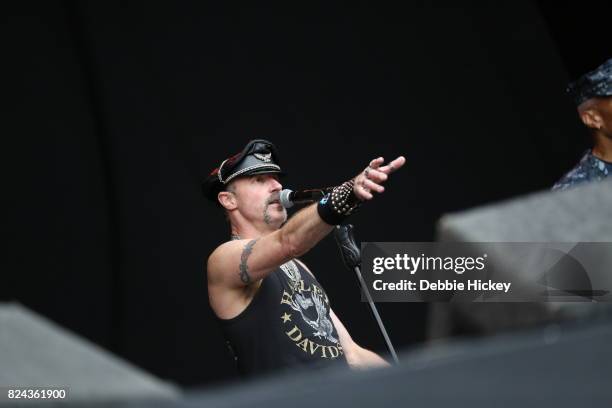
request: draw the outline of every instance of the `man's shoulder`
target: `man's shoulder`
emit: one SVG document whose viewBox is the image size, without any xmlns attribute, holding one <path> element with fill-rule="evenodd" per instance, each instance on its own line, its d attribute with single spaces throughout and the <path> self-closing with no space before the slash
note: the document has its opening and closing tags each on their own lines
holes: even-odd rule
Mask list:
<svg viewBox="0 0 612 408">
<path fill-rule="evenodd" d="M 224 251 L 242 241 L 240 240 L 228 240 L 218 245 L 211 253 L 209 257 L 216 256 L 223 253 Z"/>
<path fill-rule="evenodd" d="M 212 251 L 208 258 L 207 263 L 207 268 L 209 276 L 218 273 L 223 272 L 227 265 L 231 260 L 232 254 L 235 250 L 235 248 L 241 245 L 241 240 L 231 240 L 225 242 L 221 244 Z"/>
<path fill-rule="evenodd" d="M 590 150 L 584 153 L 578 164 L 568 172 L 553 186 L 552 190 L 564 190 L 578 184 L 593 181 L 601 180 L 607 176 L 607 170 L 601 165 L 602 161 L 595 157 Z"/>
<path fill-rule="evenodd" d="M 229 249 L 230 245 L 233 241 L 227 241 L 217 246 L 210 254 L 208 258 L 208 259 L 209 264 L 211 260 L 215 260 L 223 256 L 225 252 Z"/>
</svg>

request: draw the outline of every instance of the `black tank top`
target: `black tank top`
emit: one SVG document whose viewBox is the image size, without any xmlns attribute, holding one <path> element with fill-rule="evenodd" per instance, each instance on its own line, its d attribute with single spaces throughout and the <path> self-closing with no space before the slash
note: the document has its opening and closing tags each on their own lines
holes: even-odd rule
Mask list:
<svg viewBox="0 0 612 408">
<path fill-rule="evenodd" d="M 291 260 L 276 269 L 262 281 L 261 286 L 245 310 L 233 319 L 219 319 L 220 323 L 228 344 L 236 358 L 239 371 L 246 375 L 282 369 L 323 367 L 335 362 L 347 365 L 337 332 L 330 316 L 330 306 L 328 296 L 315 278 L 296 261 Z"/>
</svg>

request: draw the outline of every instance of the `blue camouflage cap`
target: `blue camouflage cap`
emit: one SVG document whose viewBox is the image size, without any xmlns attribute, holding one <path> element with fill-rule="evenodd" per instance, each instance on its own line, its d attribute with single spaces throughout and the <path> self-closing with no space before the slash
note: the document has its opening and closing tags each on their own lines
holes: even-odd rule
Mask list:
<svg viewBox="0 0 612 408">
<path fill-rule="evenodd" d="M 595 97 L 605 97 L 612 96 L 612 57 L 594 70 L 587 73 L 582 76 L 574 82 L 570 83 L 567 88 L 567 92 L 571 94 L 577 106 L 589 99 Z"/>
</svg>

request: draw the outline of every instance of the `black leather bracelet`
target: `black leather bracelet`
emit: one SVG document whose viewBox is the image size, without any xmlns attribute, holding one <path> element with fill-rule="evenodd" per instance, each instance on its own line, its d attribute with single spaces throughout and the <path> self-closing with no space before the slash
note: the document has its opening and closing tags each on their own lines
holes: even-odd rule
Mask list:
<svg viewBox="0 0 612 408">
<path fill-rule="evenodd" d="M 330 225 L 337 225 L 341 223 L 349 216 L 357 211 L 361 204 L 361 202 L 355 195 L 353 191 L 354 180 L 350 180 L 334 188 L 321 199 L 318 204 L 317 209 L 319 215 L 323 221 Z"/>
</svg>

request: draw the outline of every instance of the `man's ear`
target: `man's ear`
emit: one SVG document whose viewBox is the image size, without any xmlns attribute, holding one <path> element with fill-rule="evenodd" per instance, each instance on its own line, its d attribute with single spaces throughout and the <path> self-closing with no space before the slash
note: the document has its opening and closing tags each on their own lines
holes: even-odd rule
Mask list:
<svg viewBox="0 0 612 408">
<path fill-rule="evenodd" d="M 236 198 L 233 192 L 227 191 L 223 191 L 219 192 L 217 197 L 219 202 L 221 206 L 227 210 L 232 210 L 236 208 L 237 206 Z"/>
<path fill-rule="evenodd" d="M 600 129 L 603 125 L 603 119 L 597 110 L 591 108 L 589 109 L 583 109 L 579 110 L 579 115 L 582 121 L 588 128 L 595 129 Z"/>
</svg>

